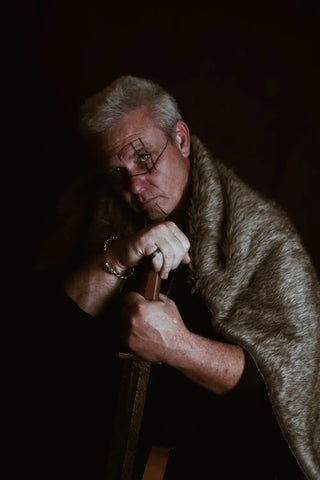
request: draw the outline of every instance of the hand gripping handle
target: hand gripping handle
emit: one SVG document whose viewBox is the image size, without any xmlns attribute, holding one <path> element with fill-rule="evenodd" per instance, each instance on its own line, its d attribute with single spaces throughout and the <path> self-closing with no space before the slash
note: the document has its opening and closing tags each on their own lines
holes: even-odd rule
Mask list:
<svg viewBox="0 0 320 480">
<path fill-rule="evenodd" d="M 161 285 L 161 279 L 158 273 L 152 270 L 151 266 L 147 264 L 143 272 L 142 279 L 140 283 L 138 291 L 145 299 L 150 300 L 159 300 L 159 296 Z M 131 360 L 136 358 L 135 354 L 126 352 L 118 352 L 118 357 L 124 359 L 131 359 Z"/>
</svg>

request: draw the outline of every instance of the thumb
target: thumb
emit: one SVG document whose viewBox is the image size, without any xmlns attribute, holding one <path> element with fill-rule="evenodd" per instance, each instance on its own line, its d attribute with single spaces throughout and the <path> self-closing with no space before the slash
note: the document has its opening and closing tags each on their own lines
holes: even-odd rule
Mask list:
<svg viewBox="0 0 320 480">
<path fill-rule="evenodd" d="M 182 261 L 182 263 L 187 264 L 189 264 L 191 260 L 189 255 L 187 252 L 186 254 L 183 258 Z"/>
<path fill-rule="evenodd" d="M 135 305 L 142 300 L 144 300 L 144 297 L 138 293 L 134 291 L 133 291 L 126 293 L 123 297 L 123 305 L 127 306 L 128 307 Z"/>
</svg>

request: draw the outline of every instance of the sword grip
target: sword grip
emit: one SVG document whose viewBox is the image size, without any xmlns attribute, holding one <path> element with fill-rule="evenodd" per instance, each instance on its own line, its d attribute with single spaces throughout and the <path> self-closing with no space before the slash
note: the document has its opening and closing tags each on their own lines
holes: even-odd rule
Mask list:
<svg viewBox="0 0 320 480">
<path fill-rule="evenodd" d="M 153 270 L 149 267 L 145 272 L 143 284 L 140 293 L 143 295 L 145 299 L 150 300 L 159 300 L 160 289 L 161 287 L 161 279 L 158 273 Z"/>
<path fill-rule="evenodd" d="M 148 264 L 143 272 L 142 279 L 139 286 L 139 292 L 145 299 L 150 300 L 159 300 L 159 297 L 161 285 L 161 279 L 158 273 L 151 269 Z M 124 359 L 129 360 L 133 360 L 137 358 L 135 354 L 127 352 L 118 352 L 118 357 Z"/>
</svg>

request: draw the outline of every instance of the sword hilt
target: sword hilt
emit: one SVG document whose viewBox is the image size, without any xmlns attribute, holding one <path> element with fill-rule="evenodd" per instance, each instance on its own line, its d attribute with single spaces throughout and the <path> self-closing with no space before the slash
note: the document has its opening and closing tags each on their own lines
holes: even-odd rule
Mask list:
<svg viewBox="0 0 320 480">
<path fill-rule="evenodd" d="M 138 290 L 145 299 L 150 300 L 159 300 L 159 297 L 161 285 L 161 279 L 158 272 L 156 272 L 147 265 L 145 269 L 141 278 L 140 285 Z M 122 359 L 129 360 L 134 360 L 138 358 L 135 354 L 127 352 L 118 352 L 118 357 Z"/>
<path fill-rule="evenodd" d="M 142 289 L 141 293 L 144 297 L 145 299 L 150 300 L 159 300 L 159 297 L 161 285 L 161 279 L 158 273 L 153 270 L 149 268 L 146 272 L 144 278 L 144 285 L 142 285 Z"/>
</svg>

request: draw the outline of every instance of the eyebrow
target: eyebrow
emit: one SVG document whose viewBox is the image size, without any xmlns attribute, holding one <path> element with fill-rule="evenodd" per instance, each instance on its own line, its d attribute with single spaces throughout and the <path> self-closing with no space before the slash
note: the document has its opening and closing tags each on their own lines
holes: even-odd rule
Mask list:
<svg viewBox="0 0 320 480">
<path fill-rule="evenodd" d="M 150 150 L 149 151 L 140 136 L 138 138 L 134 140 L 123 146 L 119 153 L 117 153 L 117 156 L 120 161 L 122 161 L 121 155 L 123 150 L 130 145 L 133 151 L 133 153 L 137 155 L 138 157 L 142 152 L 145 153 L 151 153 Z M 133 144 L 139 141 L 140 145 L 136 146 Z"/>
<path fill-rule="evenodd" d="M 148 151 L 145 145 L 140 137 L 138 139 L 141 145 L 142 145 L 146 152 Z"/>
</svg>

